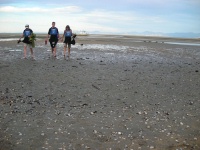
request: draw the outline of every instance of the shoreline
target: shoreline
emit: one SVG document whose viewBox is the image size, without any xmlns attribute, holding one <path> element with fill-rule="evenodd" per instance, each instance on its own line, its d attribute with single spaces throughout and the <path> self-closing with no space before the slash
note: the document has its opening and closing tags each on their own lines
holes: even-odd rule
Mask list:
<svg viewBox="0 0 200 150">
<path fill-rule="evenodd" d="M 84 38 L 89 38 L 87 39 L 94 38 L 112 38 L 110 39 L 114 38 L 131 39 L 138 41 L 145 42 L 161 41 L 162 42 L 178 42 L 185 43 L 183 42 L 190 43 L 199 43 L 200 45 L 200 38 L 189 38 L 173 37 L 155 36 L 150 36 L 132 35 L 121 35 L 99 34 L 88 34 L 87 36 L 81 35 L 77 35 L 77 37 Z M 0 33 L 0 39 L 13 38 L 17 38 L 21 36 L 21 33 Z M 47 34 L 37 33 L 35 33 L 38 39 L 39 38 L 46 38 L 47 36 Z M 60 35 L 62 35 L 61 33 Z"/>
</svg>

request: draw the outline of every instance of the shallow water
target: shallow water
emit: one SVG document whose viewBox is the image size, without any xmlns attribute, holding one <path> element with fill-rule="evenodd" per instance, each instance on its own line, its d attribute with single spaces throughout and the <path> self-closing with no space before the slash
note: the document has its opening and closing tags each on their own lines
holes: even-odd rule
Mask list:
<svg viewBox="0 0 200 150">
<path fill-rule="evenodd" d="M 200 44 L 198 43 L 187 43 L 173 42 L 164 42 L 167 44 L 172 44 L 181 45 L 185 45 L 196 46 L 200 46 Z"/>
<path fill-rule="evenodd" d="M 0 39 L 0 41 L 16 41 L 20 39 L 18 38 L 4 38 Z"/>
</svg>

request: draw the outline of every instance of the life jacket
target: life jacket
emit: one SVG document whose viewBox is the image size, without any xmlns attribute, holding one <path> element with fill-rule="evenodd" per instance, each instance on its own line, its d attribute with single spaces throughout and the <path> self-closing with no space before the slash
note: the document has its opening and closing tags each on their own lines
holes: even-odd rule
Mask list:
<svg viewBox="0 0 200 150">
<path fill-rule="evenodd" d="M 50 31 L 50 35 L 57 35 L 58 33 L 58 32 L 57 28 L 51 28 Z"/>
<path fill-rule="evenodd" d="M 72 35 L 72 31 L 70 30 L 66 30 L 65 33 L 65 37 L 71 37 Z"/>
<path fill-rule="evenodd" d="M 24 33 L 24 37 L 27 37 L 31 35 L 32 31 L 33 30 L 27 29 L 25 29 L 23 35 Z"/>
</svg>

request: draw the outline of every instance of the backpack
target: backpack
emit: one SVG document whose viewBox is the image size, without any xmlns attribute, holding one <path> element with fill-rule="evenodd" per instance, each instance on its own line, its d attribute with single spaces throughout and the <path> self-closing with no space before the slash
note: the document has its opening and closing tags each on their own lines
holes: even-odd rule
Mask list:
<svg viewBox="0 0 200 150">
<path fill-rule="evenodd" d="M 71 44 L 74 45 L 75 45 L 75 41 L 74 37 L 71 41 Z"/>
</svg>

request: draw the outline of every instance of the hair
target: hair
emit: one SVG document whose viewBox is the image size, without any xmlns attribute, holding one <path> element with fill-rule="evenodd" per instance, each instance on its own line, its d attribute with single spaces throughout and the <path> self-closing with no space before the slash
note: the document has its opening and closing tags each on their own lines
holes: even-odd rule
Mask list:
<svg viewBox="0 0 200 150">
<path fill-rule="evenodd" d="M 56 22 L 51 22 L 54 23 Z"/>
<path fill-rule="evenodd" d="M 67 24 L 66 29 L 68 26 L 70 30 L 70 26 L 68 25 Z"/>
</svg>

